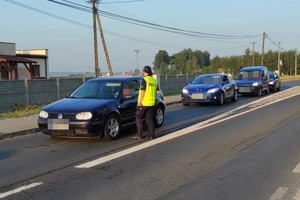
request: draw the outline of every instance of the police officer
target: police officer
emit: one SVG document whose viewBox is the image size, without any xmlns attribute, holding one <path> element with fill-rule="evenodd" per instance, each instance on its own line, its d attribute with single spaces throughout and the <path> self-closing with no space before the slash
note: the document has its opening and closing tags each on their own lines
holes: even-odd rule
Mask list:
<svg viewBox="0 0 300 200">
<path fill-rule="evenodd" d="M 152 139 L 155 137 L 154 132 L 155 128 L 154 124 L 154 120 L 153 116 L 155 103 L 155 97 L 156 93 L 159 93 L 159 90 L 157 82 L 152 76 L 153 74 L 150 66 L 145 66 L 143 69 L 143 78 L 141 79 L 141 83 L 139 91 L 137 106 L 136 117 L 137 135 L 133 138 L 136 139 L 141 139 L 145 137 L 143 134 L 143 118 L 145 118 L 148 129 L 147 132 L 147 137 L 148 139 Z"/>
</svg>

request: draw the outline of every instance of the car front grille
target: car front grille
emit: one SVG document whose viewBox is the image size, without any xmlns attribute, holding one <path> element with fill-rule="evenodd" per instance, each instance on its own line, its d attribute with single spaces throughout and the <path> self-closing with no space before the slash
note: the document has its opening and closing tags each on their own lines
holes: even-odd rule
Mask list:
<svg viewBox="0 0 300 200">
<path fill-rule="evenodd" d="M 63 118 L 61 119 L 75 119 L 76 118 L 76 114 L 70 114 L 56 113 L 49 113 L 49 114 L 48 118 L 53 119 L 58 119 L 58 115 L 61 114 L 63 115 Z"/>
</svg>

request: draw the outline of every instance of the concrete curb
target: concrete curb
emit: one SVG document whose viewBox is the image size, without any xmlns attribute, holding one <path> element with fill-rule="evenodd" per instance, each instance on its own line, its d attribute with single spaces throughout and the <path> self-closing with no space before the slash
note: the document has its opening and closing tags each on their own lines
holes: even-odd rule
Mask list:
<svg viewBox="0 0 300 200">
<path fill-rule="evenodd" d="M 30 129 L 19 131 L 14 132 L 10 133 L 6 133 L 0 134 L 0 140 L 6 139 L 8 138 L 12 138 L 17 136 L 21 136 L 31 134 L 33 134 L 41 131 L 40 130 L 39 128 L 32 128 L 34 129 Z"/>
</svg>

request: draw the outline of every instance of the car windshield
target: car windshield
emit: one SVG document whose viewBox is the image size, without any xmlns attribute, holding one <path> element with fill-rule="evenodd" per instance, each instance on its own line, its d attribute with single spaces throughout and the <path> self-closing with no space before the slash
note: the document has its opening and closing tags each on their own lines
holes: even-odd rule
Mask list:
<svg viewBox="0 0 300 200">
<path fill-rule="evenodd" d="M 215 75 L 211 76 L 200 76 L 195 79 L 192 83 L 193 84 L 218 84 L 222 83 L 222 81 L 221 76 Z"/>
<path fill-rule="evenodd" d="M 69 97 L 70 98 L 78 98 L 97 99 L 113 99 L 117 98 L 120 91 L 121 85 L 121 83 L 119 82 L 86 82 L 74 91 Z"/>
<path fill-rule="evenodd" d="M 243 71 L 239 72 L 239 73 L 236 79 L 238 80 L 249 81 L 256 81 L 260 80 L 261 74 L 261 72 L 259 71 Z"/>
<path fill-rule="evenodd" d="M 274 79 L 274 74 L 273 73 L 269 73 L 269 78 Z"/>
</svg>

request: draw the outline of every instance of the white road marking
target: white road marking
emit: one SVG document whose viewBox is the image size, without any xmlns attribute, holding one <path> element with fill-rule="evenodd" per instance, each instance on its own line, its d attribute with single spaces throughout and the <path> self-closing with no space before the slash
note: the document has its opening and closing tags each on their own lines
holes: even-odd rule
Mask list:
<svg viewBox="0 0 300 200">
<path fill-rule="evenodd" d="M 18 188 L 7 192 L 1 193 L 0 194 L 0 199 L 4 198 L 13 194 L 15 194 L 29 189 L 43 184 L 43 182 L 36 182 L 31 184 L 23 186 L 22 186 Z"/>
<path fill-rule="evenodd" d="M 288 190 L 288 188 L 283 187 L 279 187 L 269 199 L 270 200 L 281 200 L 284 196 Z"/>
<path fill-rule="evenodd" d="M 300 173 L 300 161 L 295 168 L 294 167 L 293 173 Z"/>
<path fill-rule="evenodd" d="M 268 96 L 264 98 L 244 105 L 230 111 L 226 112 L 222 114 L 205 121 L 180 130 L 176 131 L 171 134 L 166 135 L 158 138 L 141 144 L 122 151 L 114 153 L 113 154 L 98 158 L 98 159 L 75 166 L 75 168 L 90 168 L 110 161 L 121 157 L 138 151 L 147 148 L 164 142 L 190 133 L 210 126 L 217 124 L 222 122 L 239 116 L 253 111 L 277 102 L 296 96 L 300 94 L 299 92 L 295 93 L 295 94 L 279 99 L 273 101 L 252 109 L 230 116 L 228 116 L 234 113 L 234 112 L 256 103 L 265 99 L 266 98 L 271 97 L 269 96 Z M 290 89 L 286 90 L 284 91 L 289 91 Z M 226 118 L 224 120 L 224 117 L 228 117 Z"/>
<path fill-rule="evenodd" d="M 300 200 L 300 190 L 297 190 L 297 191 L 294 197 L 292 198 L 295 200 Z"/>
</svg>

